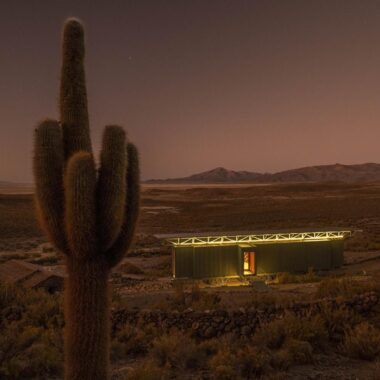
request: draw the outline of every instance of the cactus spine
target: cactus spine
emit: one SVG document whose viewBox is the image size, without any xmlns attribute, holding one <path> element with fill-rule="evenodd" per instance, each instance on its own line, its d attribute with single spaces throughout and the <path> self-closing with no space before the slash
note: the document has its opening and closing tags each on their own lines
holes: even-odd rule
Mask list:
<svg viewBox="0 0 380 380">
<path fill-rule="evenodd" d="M 108 278 L 111 268 L 118 264 L 129 247 L 135 230 L 139 206 L 139 165 L 137 148 L 128 142 L 122 127 L 112 125 L 105 128 L 98 173 L 93 158 L 90 138 L 84 65 L 84 32 L 82 24 L 77 19 L 70 19 L 65 22 L 63 37 L 63 56 L 60 93 L 60 121 L 46 120 L 40 123 L 35 131 L 34 168 L 37 212 L 40 223 L 57 250 L 65 254 L 67 273 L 65 288 L 65 380 L 93 380 L 109 378 L 109 333 Z"/>
</svg>

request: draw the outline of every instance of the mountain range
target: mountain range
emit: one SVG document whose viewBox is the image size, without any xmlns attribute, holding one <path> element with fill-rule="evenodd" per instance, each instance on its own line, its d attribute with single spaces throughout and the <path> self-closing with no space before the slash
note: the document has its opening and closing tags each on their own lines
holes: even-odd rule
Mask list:
<svg viewBox="0 0 380 380">
<path fill-rule="evenodd" d="M 246 171 L 240 171 L 230 170 L 220 167 L 207 171 L 191 175 L 186 177 L 162 179 L 154 179 L 146 181 L 144 183 L 159 184 L 196 184 L 219 183 L 273 183 L 318 182 L 365 182 L 380 181 L 380 164 L 374 163 L 363 163 L 365 164 L 346 165 L 340 164 L 313 166 L 305 167 L 273 173 L 262 173 Z"/>
</svg>

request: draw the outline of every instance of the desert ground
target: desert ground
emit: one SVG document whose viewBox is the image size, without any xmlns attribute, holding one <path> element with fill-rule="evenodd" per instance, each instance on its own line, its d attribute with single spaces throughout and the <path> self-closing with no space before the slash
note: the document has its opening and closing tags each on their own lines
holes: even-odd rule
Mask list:
<svg viewBox="0 0 380 380">
<path fill-rule="evenodd" d="M 175 185 L 145 185 L 142 190 L 141 214 L 134 245 L 123 262 L 114 272 L 112 278 L 115 296 L 118 300 L 118 306 L 134 311 L 176 309 L 181 312 L 186 308 L 198 309 L 202 312 L 215 306 L 228 310 L 238 310 L 258 302 L 280 304 L 302 302 L 318 298 L 321 294 L 321 281 L 349 279 L 372 289 L 380 277 L 380 183 L 349 184 L 343 183 L 313 184 L 237 185 L 207 185 L 197 186 Z M 177 285 L 171 280 L 171 258 L 170 248 L 156 238 L 155 234 L 201 232 L 305 228 L 315 229 L 319 227 L 343 227 L 358 231 L 345 242 L 345 265 L 340 269 L 332 272 L 277 278 L 263 278 L 261 282 L 247 286 L 239 281 L 222 282 L 214 281 Z M 25 191 L 2 189 L 0 196 L 0 262 L 12 259 L 21 259 L 64 272 L 63 258 L 56 254 L 41 232 L 34 216 L 33 195 Z M 313 356 L 313 360 L 296 362 L 284 371 L 259 374 L 267 378 L 312 379 L 377 379 L 380 366 L 376 359 L 368 361 L 357 358 L 348 358 L 337 349 L 327 354 L 316 351 Z M 125 360 L 121 357 L 119 364 L 115 365 L 114 378 L 124 378 L 123 371 L 129 372 L 143 360 L 138 356 Z M 214 378 L 210 372 L 187 373 L 182 367 L 182 378 Z M 198 304 L 174 302 L 179 297 L 184 299 L 195 292 L 201 292 L 202 296 L 196 296 Z M 380 319 L 376 308 L 373 313 L 366 317 L 375 327 L 380 327 Z M 235 378 L 223 372 L 219 378 Z"/>
</svg>

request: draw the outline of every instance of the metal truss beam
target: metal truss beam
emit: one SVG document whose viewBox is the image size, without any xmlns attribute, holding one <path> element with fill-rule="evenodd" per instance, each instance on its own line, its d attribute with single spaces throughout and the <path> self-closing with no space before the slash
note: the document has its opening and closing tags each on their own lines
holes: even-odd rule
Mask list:
<svg viewBox="0 0 380 380">
<path fill-rule="evenodd" d="M 193 246 L 216 245 L 228 245 L 245 243 L 262 244 L 276 242 L 292 242 L 315 241 L 323 241 L 344 239 L 346 237 L 351 236 L 352 232 L 348 230 L 343 230 L 339 231 L 331 231 L 292 233 L 278 233 L 256 234 L 247 235 L 225 236 L 191 237 L 168 238 L 166 241 L 174 246 Z"/>
</svg>

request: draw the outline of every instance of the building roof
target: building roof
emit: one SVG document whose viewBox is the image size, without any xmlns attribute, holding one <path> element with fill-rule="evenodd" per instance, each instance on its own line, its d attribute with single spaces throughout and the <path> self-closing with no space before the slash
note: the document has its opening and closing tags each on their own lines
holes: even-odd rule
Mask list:
<svg viewBox="0 0 380 380">
<path fill-rule="evenodd" d="M 164 234 L 155 234 L 154 236 L 158 239 L 187 238 L 185 237 L 202 237 L 233 236 L 242 235 L 275 234 L 309 232 L 314 232 L 343 231 L 351 231 L 351 229 L 347 227 L 338 227 L 334 226 L 328 228 L 324 227 L 318 228 L 308 228 L 310 227 L 302 228 L 280 229 L 251 230 L 237 230 L 227 231 L 193 232 L 170 233 Z"/>
<path fill-rule="evenodd" d="M 0 281 L 8 283 L 16 283 L 30 276 L 34 273 L 40 270 L 38 266 L 33 264 L 28 263 L 24 261 L 16 260 L 10 260 L 0 265 Z"/>
<path fill-rule="evenodd" d="M 155 235 L 157 238 L 164 239 L 173 246 L 190 246 L 213 245 L 249 244 L 260 244 L 282 242 L 295 242 L 318 241 L 339 240 L 352 235 L 351 229 L 335 228 L 321 228 L 319 229 L 296 229 L 288 230 L 235 232 L 222 232 L 183 234 L 167 234 Z"/>
<path fill-rule="evenodd" d="M 22 285 L 26 287 L 32 288 L 40 286 L 47 280 L 51 279 L 55 279 L 61 282 L 63 281 L 63 277 L 51 272 L 45 271 L 43 272 L 38 272 L 29 277 L 23 281 L 22 280 Z"/>
<path fill-rule="evenodd" d="M 64 277 L 55 271 L 50 271 L 46 270 L 43 266 L 37 265 L 23 261 L 19 260 L 10 260 L 0 265 L 0 282 L 11 284 L 21 284 L 27 287 L 34 287 L 52 277 L 57 277 L 62 278 Z"/>
</svg>

